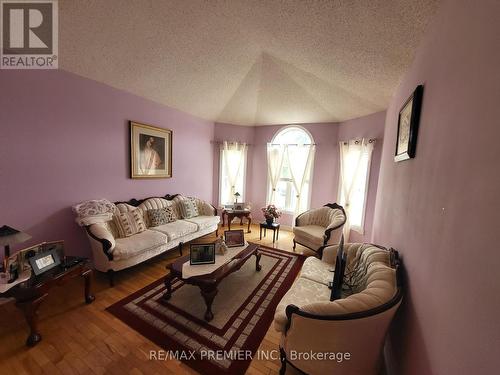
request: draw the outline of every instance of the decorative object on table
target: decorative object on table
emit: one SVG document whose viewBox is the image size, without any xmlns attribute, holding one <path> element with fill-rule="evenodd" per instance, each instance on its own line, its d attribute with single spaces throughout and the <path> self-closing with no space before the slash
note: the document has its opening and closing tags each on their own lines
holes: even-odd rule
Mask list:
<svg viewBox="0 0 500 375">
<path fill-rule="evenodd" d="M 247 208 L 245 208 L 245 203 L 243 202 L 239 203 L 235 203 L 234 208 L 235 211 L 243 211 Z"/>
<path fill-rule="evenodd" d="M 39 253 L 44 251 L 44 249 L 45 243 L 40 243 L 24 249 L 19 250 L 16 254 L 18 259 L 18 261 L 19 265 L 22 271 L 30 271 L 31 273 L 31 266 L 29 263 L 29 259 Z"/>
<path fill-rule="evenodd" d="M 397 141 L 395 155 L 395 161 L 397 162 L 415 157 L 418 129 L 422 102 L 423 90 L 423 86 L 419 85 L 403 105 L 399 113 L 398 124 Z"/>
<path fill-rule="evenodd" d="M 238 192 L 237 192 L 234 194 L 235 198 L 235 204 L 238 203 L 238 198 L 242 195 Z"/>
<path fill-rule="evenodd" d="M 130 135 L 131 153 L 130 157 L 131 171 L 131 178 L 168 178 L 172 177 L 172 130 L 157 127 L 130 121 Z"/>
<path fill-rule="evenodd" d="M 33 273 L 37 276 L 61 264 L 61 261 L 57 252 L 56 247 L 50 251 L 46 252 L 40 252 L 34 256 L 29 258 L 29 262 L 33 271 Z"/>
<path fill-rule="evenodd" d="M 207 244 L 190 244 L 190 265 L 211 264 L 215 263 L 215 243 L 211 243 Z"/>
<path fill-rule="evenodd" d="M 232 247 L 243 246 L 245 243 L 244 235 L 244 231 L 242 230 L 228 230 L 224 232 L 225 243 L 228 247 Z"/>
<path fill-rule="evenodd" d="M 274 204 L 270 204 L 266 207 L 260 208 L 263 213 L 267 224 L 270 225 L 274 222 L 275 219 L 279 218 L 282 214 L 277 208 Z"/>
<path fill-rule="evenodd" d="M 61 261 L 62 263 L 65 257 L 64 243 L 63 239 L 58 241 L 52 241 L 43 243 L 42 247 L 42 251 L 44 252 L 48 252 L 54 250 L 55 250 Z"/>
<path fill-rule="evenodd" d="M 226 204 L 222 206 L 223 210 L 232 210 L 234 208 L 234 204 Z"/>
<path fill-rule="evenodd" d="M 4 246 L 4 258 L 2 263 L 3 265 L 3 272 L 5 273 L 4 277 L 8 280 L 10 280 L 9 271 L 9 266 L 8 264 L 10 256 L 10 246 L 16 244 L 24 242 L 32 238 L 30 235 L 6 225 L 5 225 L 0 228 L 0 246 Z"/>
<path fill-rule="evenodd" d="M 215 241 L 215 250 L 216 254 L 222 255 L 226 254 L 226 253 L 228 249 L 222 236 Z"/>
</svg>

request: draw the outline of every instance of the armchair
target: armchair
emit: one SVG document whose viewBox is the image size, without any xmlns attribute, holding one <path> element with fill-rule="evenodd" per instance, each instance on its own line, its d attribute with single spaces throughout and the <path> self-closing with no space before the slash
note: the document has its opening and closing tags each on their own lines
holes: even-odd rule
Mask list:
<svg viewBox="0 0 500 375">
<path fill-rule="evenodd" d="M 321 257 L 322 250 L 327 246 L 339 243 L 342 233 L 343 227 L 346 221 L 346 214 L 342 206 L 335 203 L 329 203 L 322 207 L 309 210 L 301 214 L 296 218 L 293 230 L 294 235 L 293 244 L 294 251 L 297 243 L 307 247 L 316 252 Z"/>
</svg>

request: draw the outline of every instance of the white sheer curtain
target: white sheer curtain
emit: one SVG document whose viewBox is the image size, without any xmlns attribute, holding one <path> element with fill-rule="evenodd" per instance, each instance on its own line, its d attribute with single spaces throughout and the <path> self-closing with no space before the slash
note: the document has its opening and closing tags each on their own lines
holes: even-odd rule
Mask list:
<svg viewBox="0 0 500 375">
<path fill-rule="evenodd" d="M 349 240 L 350 229 L 354 230 L 362 234 L 364 230 L 364 218 L 368 188 L 371 160 L 375 140 L 371 140 L 363 138 L 339 143 L 340 151 L 340 171 L 339 204 L 343 206 L 346 212 L 347 220 L 344 226 L 344 238 L 346 242 Z"/>
<path fill-rule="evenodd" d="M 275 198 L 276 190 L 283 166 L 284 157 L 288 146 L 280 144 L 269 144 L 268 142 L 267 147 L 268 171 L 268 177 L 271 187 L 268 198 L 267 200 L 268 204 L 273 203 Z"/>
<path fill-rule="evenodd" d="M 294 210 L 294 216 L 299 214 L 303 205 L 302 203 L 305 197 L 302 196 L 303 187 L 304 187 L 306 179 L 310 176 L 310 170 L 314 162 L 315 146 L 313 145 L 289 145 L 287 148 L 288 165 L 289 165 L 291 175 L 296 194 L 296 202 Z"/>
<path fill-rule="evenodd" d="M 221 159 L 220 182 L 220 195 L 219 200 L 221 205 L 234 203 L 235 199 L 234 195 L 237 191 L 241 196 L 239 201 L 244 201 L 245 185 L 246 161 L 248 145 L 245 143 L 232 142 L 224 141 L 221 145 Z"/>
</svg>

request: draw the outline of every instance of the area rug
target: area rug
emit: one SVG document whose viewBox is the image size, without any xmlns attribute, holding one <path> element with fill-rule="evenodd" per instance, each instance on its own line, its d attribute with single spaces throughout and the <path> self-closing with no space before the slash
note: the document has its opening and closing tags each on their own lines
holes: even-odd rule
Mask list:
<svg viewBox="0 0 500 375">
<path fill-rule="evenodd" d="M 243 374 L 250 364 L 273 319 L 276 307 L 283 296 L 287 292 L 301 268 L 305 257 L 301 255 L 264 246 L 260 246 L 262 270 L 256 273 L 254 258 L 249 259 L 241 268 L 221 281 L 212 308 L 214 319 L 210 322 L 204 321 L 205 304 L 198 287 L 186 284 L 177 279 L 172 285 L 172 296 L 168 302 L 160 300 L 165 289 L 162 278 L 109 307 L 108 311 L 165 350 L 151 355 L 153 360 L 167 360 L 173 358 L 180 360 L 202 374 Z"/>
</svg>

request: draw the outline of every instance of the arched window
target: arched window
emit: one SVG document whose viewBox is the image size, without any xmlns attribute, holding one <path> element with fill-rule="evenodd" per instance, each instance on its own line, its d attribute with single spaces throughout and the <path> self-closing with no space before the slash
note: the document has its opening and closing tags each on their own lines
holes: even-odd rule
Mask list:
<svg viewBox="0 0 500 375">
<path fill-rule="evenodd" d="M 268 161 L 268 185 L 267 204 L 274 204 L 282 210 L 297 214 L 306 210 L 309 208 L 315 147 L 313 138 L 307 130 L 299 126 L 290 126 L 284 128 L 277 132 L 267 147 Z"/>
</svg>

